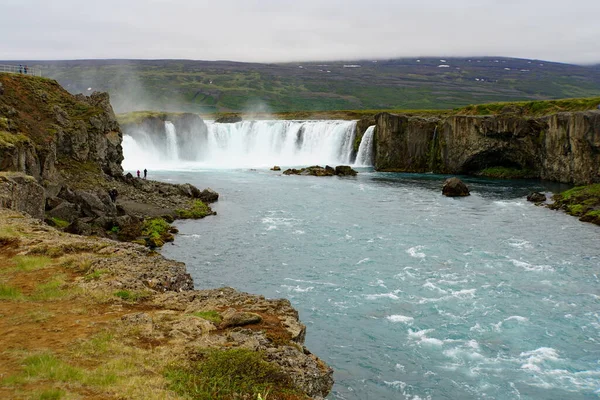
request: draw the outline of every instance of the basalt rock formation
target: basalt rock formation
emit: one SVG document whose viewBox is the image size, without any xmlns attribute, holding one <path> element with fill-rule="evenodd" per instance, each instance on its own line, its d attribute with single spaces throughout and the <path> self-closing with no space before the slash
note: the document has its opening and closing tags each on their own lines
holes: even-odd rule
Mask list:
<svg viewBox="0 0 600 400">
<path fill-rule="evenodd" d="M 38 218 L 46 217 L 48 222 L 74 233 L 110 237 L 123 240 L 133 240 L 142 234 L 142 221 L 148 217 L 165 217 L 170 220 L 180 217 L 197 218 L 213 213 L 205 204 L 202 213 L 183 213 L 178 211 L 195 206 L 197 201 L 212 203 L 218 199 L 218 194 L 210 190 L 202 191 L 190 185 L 175 185 L 123 176 L 122 133 L 106 93 L 94 93 L 88 97 L 81 95 L 73 96 L 52 80 L 30 76 L 11 74 L 0 74 L 3 92 L 0 96 L 0 170 L 20 173 L 31 178 L 38 185 L 33 185 L 29 180 L 17 175 L 2 177 L 2 206 L 29 213 Z M 177 114 L 174 120 L 186 133 L 193 134 L 191 127 L 205 126 L 200 118 L 192 114 Z M 143 119 L 140 123 L 165 129 L 164 121 L 157 117 Z M 108 192 L 115 190 L 116 200 L 110 198 Z M 42 187 L 41 193 L 33 188 Z"/>
<path fill-rule="evenodd" d="M 423 117 L 383 113 L 376 115 L 375 144 L 375 168 L 380 171 L 419 172 L 429 171 L 452 174 L 486 174 L 486 169 L 501 168 L 526 172 L 526 175 L 559 182 L 582 184 L 600 181 L 600 111 L 590 111 L 557 113 L 552 115 L 534 118 L 510 113 L 492 116 L 468 116 L 464 115 Z"/>
</svg>

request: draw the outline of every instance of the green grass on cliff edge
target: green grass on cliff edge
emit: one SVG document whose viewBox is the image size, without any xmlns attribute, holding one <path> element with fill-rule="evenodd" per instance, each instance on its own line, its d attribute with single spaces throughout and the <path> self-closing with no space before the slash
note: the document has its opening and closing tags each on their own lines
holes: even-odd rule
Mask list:
<svg viewBox="0 0 600 400">
<path fill-rule="evenodd" d="M 505 102 L 476 105 L 472 105 L 454 110 L 454 114 L 473 115 L 493 115 L 507 113 L 515 113 L 528 116 L 541 116 L 548 115 L 560 112 L 570 112 L 592 110 L 597 108 L 600 103 L 600 97 L 593 97 L 589 98 L 574 98 L 553 100 L 514 102 Z"/>
<path fill-rule="evenodd" d="M 533 117 L 537 117 L 562 112 L 570 112 L 594 110 L 600 105 L 600 97 L 591 97 L 589 98 L 572 98 L 553 100 L 490 103 L 475 105 L 452 109 L 379 109 L 357 110 L 307 111 L 244 114 L 239 112 L 207 114 L 200 115 L 205 119 L 213 120 L 219 117 L 240 116 L 244 119 L 270 119 L 291 120 L 330 119 L 353 120 L 371 118 L 380 113 L 386 112 L 392 114 L 398 114 L 420 116 L 482 115 L 514 114 Z M 165 120 L 172 116 L 180 115 L 183 113 L 155 111 L 138 111 L 118 115 L 117 118 L 120 124 L 139 124 L 146 118 L 157 118 Z"/>
<path fill-rule="evenodd" d="M 568 214 L 579 217 L 581 221 L 594 223 L 600 225 L 600 184 L 594 184 L 586 186 L 579 186 L 553 196 L 555 201 L 551 208 L 565 210 Z"/>
<path fill-rule="evenodd" d="M 234 349 L 221 351 L 207 350 L 200 350 L 194 359 L 199 360 L 190 365 L 180 364 L 175 364 L 168 368 L 165 375 L 170 384 L 170 389 L 180 395 L 196 399 L 225 399 L 244 398 L 255 399 L 259 397 L 271 399 L 306 399 L 307 397 L 297 390 L 286 376 L 276 366 L 265 361 L 261 353 L 245 349 Z"/>
</svg>

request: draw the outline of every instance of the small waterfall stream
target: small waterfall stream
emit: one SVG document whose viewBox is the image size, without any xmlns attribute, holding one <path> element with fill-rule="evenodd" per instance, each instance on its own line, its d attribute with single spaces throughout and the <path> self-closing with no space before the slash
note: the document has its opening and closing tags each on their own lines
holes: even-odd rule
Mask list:
<svg viewBox="0 0 600 400">
<path fill-rule="evenodd" d="M 373 125 L 368 128 L 365 132 L 362 138 L 356 157 L 355 166 L 373 166 L 373 141 L 375 126 Z"/>
</svg>

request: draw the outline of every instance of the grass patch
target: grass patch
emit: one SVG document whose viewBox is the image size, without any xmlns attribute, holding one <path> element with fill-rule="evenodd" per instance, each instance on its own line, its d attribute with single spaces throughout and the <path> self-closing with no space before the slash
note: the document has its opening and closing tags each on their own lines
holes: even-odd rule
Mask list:
<svg viewBox="0 0 600 400">
<path fill-rule="evenodd" d="M 23 371 L 27 378 L 31 378 L 44 379 L 61 382 L 81 382 L 83 379 L 83 372 L 78 368 L 73 367 L 60 360 L 52 354 L 48 353 L 42 353 L 42 354 L 31 356 L 26 358 L 23 363 L 24 364 Z"/>
<path fill-rule="evenodd" d="M 137 302 L 145 299 L 149 297 L 149 294 L 144 292 L 131 291 L 125 290 L 120 290 L 116 292 L 114 292 L 114 296 L 115 296 L 127 302 Z"/>
<path fill-rule="evenodd" d="M 177 209 L 176 212 L 179 217 L 185 219 L 200 219 L 212 214 L 211 208 L 206 204 L 200 200 L 195 200 L 192 204 L 189 209 Z"/>
<path fill-rule="evenodd" d="M 536 178 L 537 176 L 534 171 L 527 169 L 521 169 L 505 167 L 498 166 L 494 167 L 487 168 L 479 172 L 477 175 L 493 178 L 506 179 L 521 179 Z"/>
<path fill-rule="evenodd" d="M 67 221 L 59 218 L 53 217 L 49 219 L 50 220 L 54 226 L 60 229 L 63 229 L 70 225 L 71 224 Z"/>
<path fill-rule="evenodd" d="M 0 300 L 18 300 L 22 298 L 22 294 L 21 291 L 17 288 L 3 284 L 0 283 Z"/>
<path fill-rule="evenodd" d="M 89 273 L 84 276 L 83 278 L 86 282 L 99 280 L 101 277 L 109 272 L 108 270 L 100 269 Z"/>
<path fill-rule="evenodd" d="M 141 232 L 143 236 L 148 236 L 148 243 L 150 247 L 160 247 L 166 242 L 174 240 L 173 236 L 170 232 L 171 228 L 172 228 L 170 224 L 162 218 L 155 218 L 151 219 L 148 219 L 144 221 Z"/>
<path fill-rule="evenodd" d="M 30 300 L 35 301 L 47 301 L 59 299 L 63 298 L 71 294 L 71 292 L 65 286 L 64 276 L 57 276 L 48 282 L 37 285 L 34 291 L 29 297 Z"/>
<path fill-rule="evenodd" d="M 165 375 L 169 383 L 169 388 L 180 395 L 196 399 L 219 399 L 250 398 L 255 399 L 260 395 L 264 398 L 266 393 L 273 398 L 282 398 L 293 399 L 306 398 L 276 366 L 265 361 L 261 353 L 243 349 L 221 350 L 204 350 L 199 352 L 195 362 L 190 365 L 172 365 L 167 368 Z"/>
<path fill-rule="evenodd" d="M 217 325 L 221 323 L 222 320 L 222 316 L 216 311 L 211 310 L 209 311 L 203 311 L 192 313 L 192 315 L 209 321 L 212 322 Z"/>
<path fill-rule="evenodd" d="M 589 98 L 572 98 L 556 100 L 533 101 L 492 103 L 476 105 L 472 105 L 454 110 L 454 114 L 479 115 L 493 115 L 508 112 L 516 112 L 523 115 L 532 116 L 542 116 L 562 112 L 569 112 L 592 110 L 596 108 L 600 102 L 600 97 L 593 97 Z"/>
<path fill-rule="evenodd" d="M 66 394 L 66 392 L 62 390 L 58 389 L 47 389 L 37 394 L 37 399 L 42 400 L 59 400 L 63 398 Z"/>
<path fill-rule="evenodd" d="M 50 257 L 43 256 L 15 256 L 13 259 L 16 264 L 16 269 L 20 271 L 28 272 L 42 269 L 46 267 L 53 262 Z"/>
</svg>

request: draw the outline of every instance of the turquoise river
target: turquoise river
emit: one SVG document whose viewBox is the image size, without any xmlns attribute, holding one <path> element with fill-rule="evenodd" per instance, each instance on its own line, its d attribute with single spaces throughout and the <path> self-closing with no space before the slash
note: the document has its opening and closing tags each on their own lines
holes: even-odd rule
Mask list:
<svg viewBox="0 0 600 400">
<path fill-rule="evenodd" d="M 524 197 L 532 190 L 550 191 L 559 189 L 537 181 L 498 181 L 465 178 L 473 194 L 466 198 L 447 198 L 440 195 L 444 175 L 388 174 L 365 169 L 355 178 L 287 176 L 265 169 L 193 169 L 151 171 L 152 179 L 188 183 L 217 190 L 222 197 L 213 207 L 219 214 L 199 221 L 177 221 L 181 234 L 161 251 L 165 256 L 185 262 L 198 288 L 230 286 L 242 291 L 290 299 L 308 329 L 306 346 L 335 369 L 335 385 L 328 399 L 590 399 L 600 398 L 600 227 L 580 222 L 566 214 L 528 203 Z"/>
</svg>

